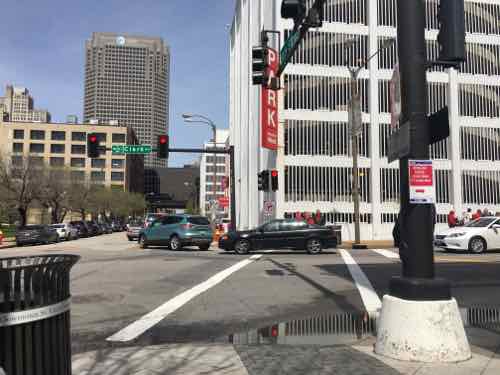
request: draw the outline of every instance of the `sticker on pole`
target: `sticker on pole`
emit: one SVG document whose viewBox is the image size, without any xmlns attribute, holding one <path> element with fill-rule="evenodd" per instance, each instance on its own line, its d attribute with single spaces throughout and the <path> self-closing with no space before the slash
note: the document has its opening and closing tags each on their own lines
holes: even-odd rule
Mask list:
<svg viewBox="0 0 500 375">
<path fill-rule="evenodd" d="M 410 203 L 415 204 L 435 204 L 435 190 L 433 174 L 433 165 L 431 160 L 408 160 L 409 178 L 409 183 Z"/>
<path fill-rule="evenodd" d="M 274 201 L 264 201 L 264 211 L 265 215 L 269 216 L 273 215 L 274 211 L 274 205 L 275 207 Z"/>
</svg>

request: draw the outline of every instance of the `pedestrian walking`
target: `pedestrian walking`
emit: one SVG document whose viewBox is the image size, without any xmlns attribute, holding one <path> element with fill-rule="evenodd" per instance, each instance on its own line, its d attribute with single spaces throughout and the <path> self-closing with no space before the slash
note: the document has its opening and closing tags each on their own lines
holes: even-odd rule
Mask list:
<svg viewBox="0 0 500 375">
<path fill-rule="evenodd" d="M 468 208 L 466 213 L 463 215 L 464 219 L 464 223 L 466 224 L 472 220 L 472 212 L 471 208 Z"/>
<path fill-rule="evenodd" d="M 297 211 L 295 214 L 295 220 L 297 221 L 301 221 L 303 220 L 302 213 L 301 213 Z"/>
<path fill-rule="evenodd" d="M 318 225 L 324 226 L 326 223 L 326 219 L 321 213 L 319 209 L 316 212 L 315 219 L 315 223 Z"/>
<path fill-rule="evenodd" d="M 451 210 L 448 215 L 448 224 L 449 228 L 452 228 L 457 226 L 458 222 L 458 220 L 454 210 Z"/>
<path fill-rule="evenodd" d="M 478 210 L 473 214 L 472 215 L 472 220 L 475 220 L 480 218 L 481 216 L 481 211 L 480 209 L 476 209 Z"/>
<path fill-rule="evenodd" d="M 482 216 L 490 216 L 490 213 L 488 209 L 486 208 L 484 208 L 482 214 Z"/>
</svg>

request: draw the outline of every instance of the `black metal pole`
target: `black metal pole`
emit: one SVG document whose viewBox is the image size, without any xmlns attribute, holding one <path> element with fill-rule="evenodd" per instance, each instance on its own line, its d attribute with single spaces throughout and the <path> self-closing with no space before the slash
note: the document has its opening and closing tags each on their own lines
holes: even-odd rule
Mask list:
<svg viewBox="0 0 500 375">
<path fill-rule="evenodd" d="M 401 124 L 410 123 L 410 155 L 400 160 L 400 201 L 401 205 L 399 223 L 401 239 L 400 248 L 400 255 L 403 265 L 402 278 L 393 278 L 390 283 L 390 294 L 396 297 L 411 300 L 430 300 L 447 299 L 451 297 L 449 284 L 444 280 L 434 279 L 433 237 L 435 221 L 435 209 L 433 204 L 410 204 L 409 187 L 408 159 L 429 159 L 429 130 L 427 116 L 426 50 L 425 39 L 425 0 L 398 0 L 397 4 L 398 18 L 398 52 L 401 77 L 402 111 Z"/>
<path fill-rule="evenodd" d="M 235 187 L 236 183 L 235 176 L 235 168 L 234 151 L 234 147 L 232 144 L 229 148 L 230 162 L 230 191 L 231 199 L 230 197 L 231 213 L 231 230 L 237 230 L 236 221 L 236 202 Z"/>
</svg>

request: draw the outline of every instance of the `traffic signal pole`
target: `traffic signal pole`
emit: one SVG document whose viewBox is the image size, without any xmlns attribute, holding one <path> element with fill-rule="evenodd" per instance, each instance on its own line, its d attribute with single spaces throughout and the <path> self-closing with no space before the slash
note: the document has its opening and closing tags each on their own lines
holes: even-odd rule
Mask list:
<svg viewBox="0 0 500 375">
<path fill-rule="evenodd" d="M 411 159 L 425 160 L 429 159 L 430 138 L 427 114 L 426 52 L 425 37 L 425 0 L 397 0 L 398 20 L 398 51 L 401 76 L 402 111 L 401 124 L 410 123 L 410 153 L 400 159 L 400 195 L 401 205 L 399 218 L 400 244 L 399 249 L 402 262 L 402 277 L 393 277 L 390 282 L 388 295 L 384 295 L 377 330 L 375 353 L 400 360 L 427 362 L 455 362 L 467 360 L 472 356 L 456 301 L 451 297 L 450 286 L 446 280 L 435 278 L 433 251 L 433 236 L 435 221 L 435 204 L 410 204 L 409 174 L 408 165 Z"/>
</svg>

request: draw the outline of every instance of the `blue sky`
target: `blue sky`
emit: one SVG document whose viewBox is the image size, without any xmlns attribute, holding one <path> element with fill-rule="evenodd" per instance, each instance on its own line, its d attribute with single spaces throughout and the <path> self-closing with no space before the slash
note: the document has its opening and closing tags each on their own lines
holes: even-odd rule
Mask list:
<svg viewBox="0 0 500 375">
<path fill-rule="evenodd" d="M 101 31 L 161 36 L 171 48 L 170 115 L 171 145 L 178 147 L 198 147 L 210 137 L 209 126 L 184 124 L 180 115 L 185 112 L 193 112 L 207 115 L 222 128 L 228 128 L 228 72 L 229 30 L 234 8 L 234 0 L 42 0 L 16 0 L 3 2 L 0 26 L 0 97 L 4 92 L 5 85 L 9 83 L 29 88 L 35 99 L 35 107 L 49 109 L 55 122 L 64 122 L 67 114 L 77 114 L 82 120 L 84 64 L 84 44 L 92 32 Z M 176 166 L 192 161 L 195 155 L 171 155 L 169 165 Z"/>
</svg>

